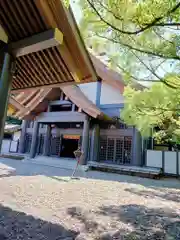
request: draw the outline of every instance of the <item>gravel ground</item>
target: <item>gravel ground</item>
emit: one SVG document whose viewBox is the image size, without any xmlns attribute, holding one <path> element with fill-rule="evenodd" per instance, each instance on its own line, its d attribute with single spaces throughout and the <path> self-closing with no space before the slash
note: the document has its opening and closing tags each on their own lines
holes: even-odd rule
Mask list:
<svg viewBox="0 0 180 240">
<path fill-rule="evenodd" d="M 23 163 L 15 163 L 17 171 L 16 176 L 0 177 L 0 240 L 30 239 L 39 240 L 58 240 L 63 239 L 70 240 L 97 239 L 101 240 L 118 239 L 126 239 L 131 240 L 142 239 L 168 239 L 180 239 L 180 182 L 175 180 L 153 180 L 113 174 L 93 172 L 88 173 L 88 178 L 70 180 L 68 176 L 72 172 L 64 170 L 32 165 L 30 170 L 29 164 L 23 165 L 22 170 L 19 166 Z M 27 176 L 22 176 L 24 171 Z M 51 172 L 48 176 L 44 173 Z M 33 166 L 37 170 L 33 171 Z"/>
</svg>

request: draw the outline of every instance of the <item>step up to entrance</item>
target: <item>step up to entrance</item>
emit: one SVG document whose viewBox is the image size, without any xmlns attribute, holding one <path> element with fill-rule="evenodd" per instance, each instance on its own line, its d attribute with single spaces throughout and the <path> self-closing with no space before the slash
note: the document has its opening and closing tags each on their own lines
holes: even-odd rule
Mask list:
<svg viewBox="0 0 180 240">
<path fill-rule="evenodd" d="M 39 156 L 34 157 L 36 158 L 31 159 L 27 159 L 27 161 L 31 161 L 31 162 L 36 164 L 48 166 L 61 168 L 64 169 L 73 170 L 75 168 L 76 164 L 76 160 L 72 158 L 59 158 L 53 157 Z"/>
<path fill-rule="evenodd" d="M 130 166 L 122 166 L 113 164 L 105 163 L 94 162 L 90 161 L 92 162 L 88 162 L 88 165 L 91 170 L 97 170 L 101 171 L 117 173 L 129 175 L 136 176 L 144 177 L 153 178 L 155 179 L 160 178 L 161 174 L 161 169 L 159 168 L 144 167 Z"/>
</svg>

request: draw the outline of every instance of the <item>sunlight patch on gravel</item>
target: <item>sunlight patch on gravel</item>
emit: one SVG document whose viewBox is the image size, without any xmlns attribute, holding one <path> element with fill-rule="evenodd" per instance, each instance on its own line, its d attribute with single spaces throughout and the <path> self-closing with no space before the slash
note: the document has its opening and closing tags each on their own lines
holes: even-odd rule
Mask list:
<svg viewBox="0 0 180 240">
<path fill-rule="evenodd" d="M 50 239 L 98 239 L 102 240 L 111 239 L 180 239 L 180 190 L 177 186 L 177 181 L 173 187 L 164 187 L 163 181 L 158 182 L 150 179 L 144 181 L 140 180 L 128 183 L 128 178 L 124 175 L 124 181 L 119 182 L 115 181 L 88 179 L 76 179 L 72 180 L 68 177 L 48 177 L 41 175 L 36 176 L 16 176 L 0 178 L 0 184 L 1 188 L 0 197 L 1 210 L 0 225 L 0 235 L 2 232 L 7 239 L 33 239 Z M 15 219 L 16 223 L 13 228 L 13 219 Z M 17 229 L 22 229 L 19 234 Z M 10 237 L 7 232 L 12 232 Z"/>
</svg>

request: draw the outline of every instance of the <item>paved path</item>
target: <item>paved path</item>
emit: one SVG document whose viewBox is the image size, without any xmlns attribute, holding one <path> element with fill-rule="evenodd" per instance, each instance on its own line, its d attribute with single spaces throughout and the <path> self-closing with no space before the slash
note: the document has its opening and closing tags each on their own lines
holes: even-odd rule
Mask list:
<svg viewBox="0 0 180 240">
<path fill-rule="evenodd" d="M 1 188 L 0 195 L 0 239 L 17 240 L 17 239 L 30 240 L 28 239 L 38 240 L 81 239 L 98 239 L 102 240 L 109 239 L 153 239 L 180 239 L 180 181 L 176 180 L 154 180 L 108 173 L 92 172 L 88 172 L 85 178 L 70 180 L 71 171 L 63 169 L 45 166 L 32 163 L 6 159 L 0 159 L 0 163 L 16 170 L 16 176 L 0 177 L 0 184 Z M 79 176 L 83 172 L 78 172 Z"/>
</svg>

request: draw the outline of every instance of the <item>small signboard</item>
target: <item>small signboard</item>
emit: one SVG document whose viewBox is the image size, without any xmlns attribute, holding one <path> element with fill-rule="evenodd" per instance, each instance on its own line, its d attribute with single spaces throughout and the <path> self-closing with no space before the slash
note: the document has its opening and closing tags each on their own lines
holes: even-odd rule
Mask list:
<svg viewBox="0 0 180 240">
<path fill-rule="evenodd" d="M 66 139 L 72 139 L 79 140 L 80 139 L 80 135 L 63 135 L 63 138 Z"/>
</svg>

